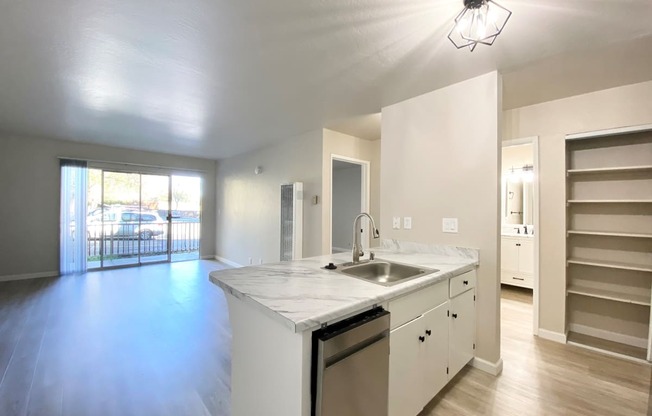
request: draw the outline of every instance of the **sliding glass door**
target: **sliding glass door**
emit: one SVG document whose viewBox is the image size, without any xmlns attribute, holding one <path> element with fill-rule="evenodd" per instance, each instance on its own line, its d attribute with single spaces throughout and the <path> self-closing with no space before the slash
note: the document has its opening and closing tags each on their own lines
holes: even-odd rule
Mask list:
<svg viewBox="0 0 652 416">
<path fill-rule="evenodd" d="M 87 230 L 88 240 L 88 269 L 94 269 L 129 266 L 150 263 L 190 259 L 199 257 L 200 178 L 133 172 L 125 172 L 102 169 L 89 169 Z"/>
</svg>

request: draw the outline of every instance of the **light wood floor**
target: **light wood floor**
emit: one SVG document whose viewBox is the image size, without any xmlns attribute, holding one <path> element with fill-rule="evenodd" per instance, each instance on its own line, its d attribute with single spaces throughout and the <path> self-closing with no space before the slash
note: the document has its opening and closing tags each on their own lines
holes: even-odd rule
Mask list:
<svg viewBox="0 0 652 416">
<path fill-rule="evenodd" d="M 502 289 L 501 316 L 501 348 L 504 365 L 503 373 L 497 378 L 467 366 L 427 407 L 420 416 L 502 415 L 507 416 L 560 415 L 602 415 L 608 416 L 647 415 L 650 395 L 651 367 L 600 354 L 577 347 L 564 345 L 532 336 L 532 296 L 530 291 L 504 285 Z"/>
<path fill-rule="evenodd" d="M 206 279 L 209 271 L 223 267 L 217 262 L 197 261 L 91 273 L 80 276 L 0 283 L 0 415 L 116 415 L 230 416 L 230 334 L 227 309 L 223 293 Z M 532 336 L 531 296 L 526 291 L 503 290 L 502 317 L 502 350 L 505 372 L 497 378 L 468 367 L 428 405 L 422 416 L 473 415 L 646 415 L 650 389 L 650 367 L 539 339 Z"/>
<path fill-rule="evenodd" d="M 205 260 L 90 273 L 80 276 L 0 283 L 0 416 L 25 415 L 72 416 L 229 415 L 230 409 L 230 332 L 226 302 L 222 291 L 208 281 L 208 273 L 222 267 L 219 263 Z"/>
</svg>

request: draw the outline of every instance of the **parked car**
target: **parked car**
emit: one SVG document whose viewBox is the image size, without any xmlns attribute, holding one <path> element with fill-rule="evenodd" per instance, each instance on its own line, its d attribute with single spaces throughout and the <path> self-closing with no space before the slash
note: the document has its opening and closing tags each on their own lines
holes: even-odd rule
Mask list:
<svg viewBox="0 0 652 416">
<path fill-rule="evenodd" d="M 165 234 L 167 227 L 167 222 L 160 217 L 155 211 L 146 211 L 142 212 L 129 210 L 112 209 L 101 214 L 90 215 L 87 219 L 87 230 L 89 238 L 95 239 L 111 237 L 120 238 L 139 238 L 144 240 L 148 240 L 156 236 Z"/>
</svg>

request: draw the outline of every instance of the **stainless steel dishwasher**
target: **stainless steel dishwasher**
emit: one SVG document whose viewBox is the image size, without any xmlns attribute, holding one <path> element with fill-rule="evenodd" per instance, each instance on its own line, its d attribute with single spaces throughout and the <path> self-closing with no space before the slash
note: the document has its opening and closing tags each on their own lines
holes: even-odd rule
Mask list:
<svg viewBox="0 0 652 416">
<path fill-rule="evenodd" d="M 380 308 L 371 310 L 313 332 L 312 387 L 312 415 L 317 416 L 387 416 L 388 412 L 389 342 L 390 313 Z"/>
</svg>

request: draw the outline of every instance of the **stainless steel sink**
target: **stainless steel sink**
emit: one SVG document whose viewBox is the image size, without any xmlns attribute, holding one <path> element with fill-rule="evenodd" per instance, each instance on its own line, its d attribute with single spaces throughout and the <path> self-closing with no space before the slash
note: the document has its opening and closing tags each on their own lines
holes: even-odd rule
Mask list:
<svg viewBox="0 0 652 416">
<path fill-rule="evenodd" d="M 412 266 L 378 259 L 358 264 L 348 263 L 340 265 L 338 271 L 343 274 L 384 286 L 390 286 L 429 274 L 437 272 L 440 270 Z"/>
</svg>

